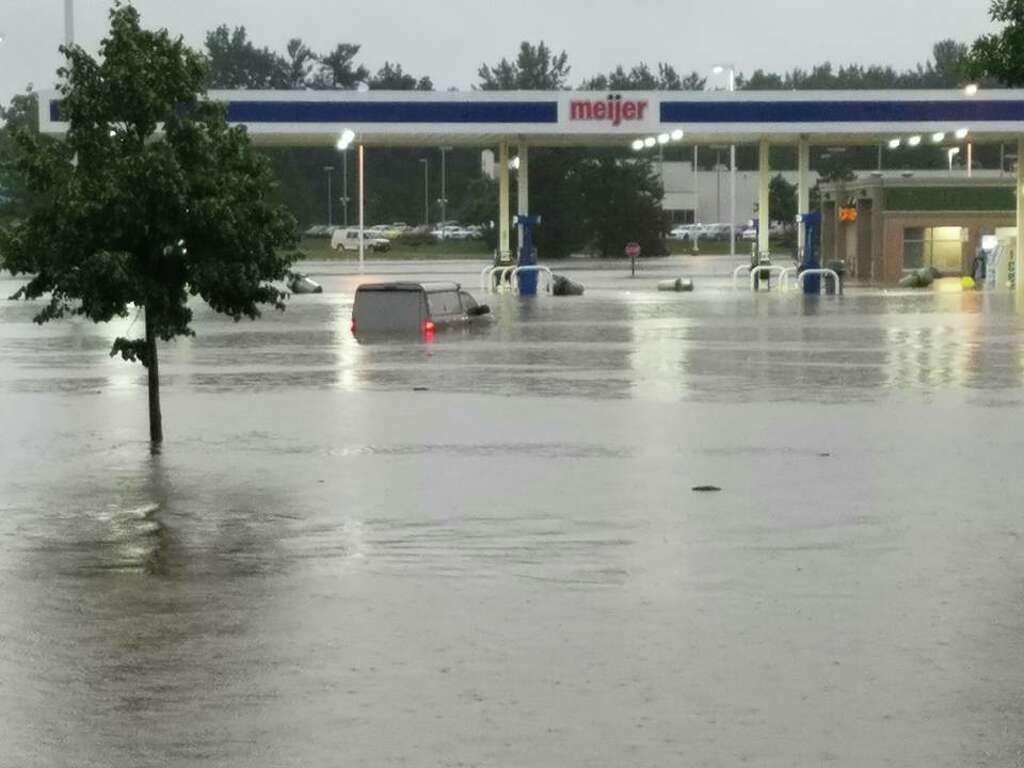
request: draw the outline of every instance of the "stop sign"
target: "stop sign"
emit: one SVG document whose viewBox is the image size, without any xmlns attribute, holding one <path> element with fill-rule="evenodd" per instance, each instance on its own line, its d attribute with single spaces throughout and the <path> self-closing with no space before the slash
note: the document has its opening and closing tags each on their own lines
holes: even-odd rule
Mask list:
<svg viewBox="0 0 1024 768">
<path fill-rule="evenodd" d="M 632 258 L 636 258 L 640 256 L 641 250 L 640 244 L 635 242 L 631 242 L 626 245 L 625 252 L 627 257 Z"/>
</svg>

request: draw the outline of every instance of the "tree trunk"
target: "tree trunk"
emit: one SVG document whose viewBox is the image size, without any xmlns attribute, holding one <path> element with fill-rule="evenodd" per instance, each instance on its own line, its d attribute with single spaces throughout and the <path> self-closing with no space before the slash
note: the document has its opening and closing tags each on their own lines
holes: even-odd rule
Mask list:
<svg viewBox="0 0 1024 768">
<path fill-rule="evenodd" d="M 146 315 L 146 364 L 148 376 L 148 393 L 151 444 L 160 445 L 163 439 L 162 420 L 160 401 L 159 369 L 156 330 L 147 310 Z"/>
</svg>

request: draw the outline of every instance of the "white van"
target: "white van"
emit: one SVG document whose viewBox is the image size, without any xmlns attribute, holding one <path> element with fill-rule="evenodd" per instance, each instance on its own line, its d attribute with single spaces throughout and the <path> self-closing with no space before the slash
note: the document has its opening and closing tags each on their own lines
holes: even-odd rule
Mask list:
<svg viewBox="0 0 1024 768">
<path fill-rule="evenodd" d="M 341 228 L 334 231 L 331 237 L 331 246 L 333 250 L 359 252 L 359 228 Z M 365 249 L 374 252 L 386 252 L 390 250 L 392 244 L 388 239 L 371 234 L 369 230 L 364 230 L 364 237 Z"/>
<path fill-rule="evenodd" d="M 352 332 L 357 335 L 380 333 L 430 333 L 444 326 L 470 323 L 490 314 L 488 305 L 481 305 L 456 282 L 421 283 L 392 282 L 360 285 L 356 291 L 352 317 Z"/>
</svg>

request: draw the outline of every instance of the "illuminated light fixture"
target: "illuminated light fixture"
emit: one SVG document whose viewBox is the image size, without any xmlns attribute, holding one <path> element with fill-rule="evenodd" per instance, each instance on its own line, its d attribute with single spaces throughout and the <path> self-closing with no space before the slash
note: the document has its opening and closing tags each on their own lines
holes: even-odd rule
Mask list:
<svg viewBox="0 0 1024 768">
<path fill-rule="evenodd" d="M 724 73 L 725 69 L 724 65 L 719 64 L 712 67 L 712 74 L 719 75 Z"/>
<path fill-rule="evenodd" d="M 431 320 L 427 320 L 424 324 L 424 332 L 429 334 L 433 333 L 436 329 L 436 324 Z"/>
<path fill-rule="evenodd" d="M 911 136 L 907 141 L 908 146 L 912 147 L 916 147 L 920 145 L 923 137 L 919 136 Z"/>
<path fill-rule="evenodd" d="M 978 84 L 972 83 L 965 86 L 964 91 L 965 95 L 970 96 L 974 96 L 978 94 L 979 88 Z"/>
<path fill-rule="evenodd" d="M 902 143 L 900 138 L 892 138 L 888 143 L 889 149 L 894 150 L 898 149 Z"/>
<path fill-rule="evenodd" d="M 961 128 L 955 132 L 955 135 L 958 140 L 963 140 L 967 138 L 969 134 L 969 128 Z"/>
<path fill-rule="evenodd" d="M 517 156 L 510 161 L 509 165 L 510 169 L 515 170 L 519 170 L 520 166 L 520 158 Z"/>
<path fill-rule="evenodd" d="M 644 146 L 648 148 L 654 147 L 657 143 L 655 137 L 647 137 L 644 141 Z"/>
<path fill-rule="evenodd" d="M 343 151 L 347 150 L 347 149 L 355 139 L 355 135 L 353 131 L 349 129 L 345 129 L 339 138 L 336 146 L 338 150 Z"/>
<path fill-rule="evenodd" d="M 932 142 L 937 144 L 941 143 L 945 140 L 946 136 L 945 132 L 937 132 L 932 134 L 931 138 Z"/>
<path fill-rule="evenodd" d="M 632 142 L 631 146 L 634 151 L 640 151 L 644 149 L 644 139 L 637 139 Z"/>
<path fill-rule="evenodd" d="M 661 133 L 657 138 L 658 144 L 662 145 L 667 144 L 670 140 L 670 135 L 667 133 Z"/>
<path fill-rule="evenodd" d="M 675 129 L 671 134 L 671 139 L 674 141 L 678 141 L 682 140 L 685 135 L 683 129 Z"/>
</svg>

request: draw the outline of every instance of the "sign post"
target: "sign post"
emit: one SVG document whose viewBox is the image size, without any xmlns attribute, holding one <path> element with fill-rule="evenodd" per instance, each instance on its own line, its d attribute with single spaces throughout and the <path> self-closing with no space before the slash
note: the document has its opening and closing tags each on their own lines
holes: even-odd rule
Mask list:
<svg viewBox="0 0 1024 768">
<path fill-rule="evenodd" d="M 625 252 L 626 256 L 631 260 L 631 276 L 636 277 L 638 265 L 638 259 L 641 253 L 641 247 L 639 243 L 631 242 L 626 245 Z"/>
</svg>

